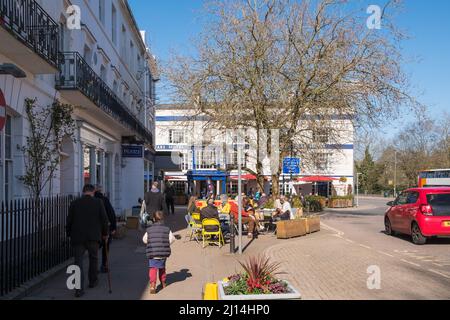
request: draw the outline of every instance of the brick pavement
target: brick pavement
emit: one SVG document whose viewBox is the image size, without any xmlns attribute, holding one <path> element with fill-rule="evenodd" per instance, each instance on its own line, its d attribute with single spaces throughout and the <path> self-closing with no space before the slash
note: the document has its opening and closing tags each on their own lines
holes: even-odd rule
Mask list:
<svg viewBox="0 0 450 320">
<path fill-rule="evenodd" d="M 107 275 L 101 275 L 99 287 L 88 291 L 84 299 L 115 300 L 128 299 L 182 300 L 186 299 L 199 300 L 205 283 L 222 279 L 240 269 L 238 259 L 244 259 L 250 255 L 265 253 L 275 260 L 281 262 L 282 271 L 288 272 L 279 276 L 291 281 L 300 291 L 305 299 L 340 299 L 450 299 L 450 279 L 403 262 L 398 258 L 384 255 L 375 250 L 361 246 L 358 242 L 345 238 L 336 231 L 329 229 L 304 237 L 288 240 L 278 240 L 272 235 L 262 236 L 248 246 L 242 257 L 230 255 L 228 246 L 221 249 L 214 247 L 203 249 L 195 242 L 187 242 L 183 239 L 177 241 L 173 246 L 173 255 L 168 261 L 168 287 L 157 295 L 149 296 L 149 289 L 144 246 L 141 241 L 142 232 L 130 231 L 125 239 L 113 243 L 111 256 L 113 295 L 107 293 Z M 65 289 L 66 275 L 61 273 L 41 288 L 33 292 L 27 299 L 73 299 L 73 293 Z M 382 279 L 381 290 L 368 290 L 366 284 L 368 276 L 367 269 L 371 264 L 380 266 Z M 183 217 L 184 208 L 178 208 L 176 217 L 168 217 L 168 222 L 176 234 L 184 238 L 186 232 Z M 247 246 L 247 238 L 243 243 Z"/>
<path fill-rule="evenodd" d="M 304 299 L 312 300 L 321 299 L 346 300 L 359 299 L 369 300 L 378 299 L 450 299 L 450 281 L 436 274 L 425 272 L 421 269 L 354 243 L 349 242 L 332 231 L 323 230 L 319 233 L 295 240 L 290 243 L 282 243 L 269 248 L 266 252 L 272 259 L 282 262 L 282 271 L 286 272 L 286 279 L 291 281 L 302 293 Z M 366 283 L 369 276 L 366 269 L 372 265 L 378 265 L 381 269 L 381 290 L 369 290 Z"/>
</svg>

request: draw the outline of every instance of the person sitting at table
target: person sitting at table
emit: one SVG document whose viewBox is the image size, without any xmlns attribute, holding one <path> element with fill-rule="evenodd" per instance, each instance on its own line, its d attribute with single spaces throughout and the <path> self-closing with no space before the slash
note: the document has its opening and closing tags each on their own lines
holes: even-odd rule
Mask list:
<svg viewBox="0 0 450 320">
<path fill-rule="evenodd" d="M 259 200 L 258 201 L 258 208 L 263 209 L 265 205 L 266 205 L 269 200 L 269 199 L 265 193 L 262 193 L 262 194 Z"/>
<path fill-rule="evenodd" d="M 196 207 L 196 203 L 198 199 L 196 196 L 191 196 L 189 201 L 188 204 L 188 215 L 192 216 L 192 214 L 197 213 L 199 213 L 199 210 L 197 206 Z"/>
<path fill-rule="evenodd" d="M 212 197 L 207 200 L 207 206 L 201 210 L 200 217 L 202 222 L 205 219 L 215 219 L 220 222 L 219 217 L 219 213 L 217 208 L 215 207 L 214 202 L 214 198 Z M 204 231 L 211 232 L 215 232 L 219 231 L 217 226 L 206 226 Z"/>
<path fill-rule="evenodd" d="M 273 215 L 273 220 L 276 221 L 291 220 L 295 219 L 290 203 L 287 200 L 285 196 L 280 196 L 279 200 L 279 204 L 277 204 L 277 206 L 276 210 Z"/>
<path fill-rule="evenodd" d="M 256 226 L 260 224 L 255 214 L 255 210 L 250 204 L 246 197 L 242 199 L 242 224 L 248 224 L 248 238 L 252 239 L 252 238 L 257 236 L 256 232 L 257 232 Z M 233 214 L 235 223 L 238 223 L 239 215 L 239 207 L 237 201 L 231 203 L 231 213 Z"/>
<path fill-rule="evenodd" d="M 230 214 L 231 207 L 229 202 L 228 199 L 227 195 L 221 195 L 220 197 L 221 203 L 218 209 L 221 214 Z"/>
</svg>

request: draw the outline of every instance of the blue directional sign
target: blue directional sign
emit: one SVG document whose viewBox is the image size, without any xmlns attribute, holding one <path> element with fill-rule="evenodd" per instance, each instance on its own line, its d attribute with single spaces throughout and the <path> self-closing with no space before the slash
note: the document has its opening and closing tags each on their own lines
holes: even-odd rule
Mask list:
<svg viewBox="0 0 450 320">
<path fill-rule="evenodd" d="M 301 159 L 299 158 L 285 158 L 283 162 L 283 174 L 286 174 L 299 175 L 301 171 L 300 167 Z"/>
</svg>

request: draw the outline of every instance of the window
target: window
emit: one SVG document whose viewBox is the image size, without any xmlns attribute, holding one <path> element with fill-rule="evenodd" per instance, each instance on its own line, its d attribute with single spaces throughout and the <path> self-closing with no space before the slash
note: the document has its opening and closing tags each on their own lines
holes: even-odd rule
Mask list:
<svg viewBox="0 0 450 320">
<path fill-rule="evenodd" d="M 3 160 L 4 166 L 3 178 L 4 188 L 4 200 L 8 201 L 12 200 L 13 196 L 13 170 L 12 147 L 12 120 L 11 116 L 7 115 L 6 120 L 4 131 L 4 146 L 5 148 Z"/>
<path fill-rule="evenodd" d="M 316 128 L 314 129 L 313 130 L 313 141 L 314 143 L 325 144 L 329 142 L 329 138 L 330 130 L 329 128 Z"/>
<path fill-rule="evenodd" d="M 407 203 L 409 204 L 413 204 L 417 203 L 417 201 L 419 197 L 419 193 L 415 192 L 409 192 L 407 198 Z"/>
<path fill-rule="evenodd" d="M 185 142 L 185 132 L 182 130 L 170 130 L 169 133 L 169 143 L 174 144 L 184 144 Z"/>
<path fill-rule="evenodd" d="M 408 203 L 408 193 L 405 192 L 401 194 L 400 195 L 395 202 L 397 206 L 398 205 L 404 205 Z"/>
<path fill-rule="evenodd" d="M 324 171 L 328 170 L 329 166 L 330 153 L 317 153 L 315 157 L 314 156 L 314 161 L 316 169 L 320 171 Z"/>
<path fill-rule="evenodd" d="M 113 83 L 113 91 L 117 96 L 118 94 L 118 84 L 116 80 L 114 80 Z"/>
<path fill-rule="evenodd" d="M 102 184 L 103 182 L 103 170 L 102 172 L 103 166 L 103 152 L 101 151 L 97 151 L 96 154 L 96 179 L 95 183 L 98 184 Z"/>
<path fill-rule="evenodd" d="M 130 41 L 129 63 L 129 67 L 132 72 L 135 70 L 135 65 L 134 56 L 135 58 L 134 51 L 134 45 L 132 41 Z"/>
<path fill-rule="evenodd" d="M 450 194 L 448 193 L 445 193 L 441 194 L 428 194 L 427 197 L 428 204 L 432 206 L 433 210 L 433 215 L 436 216 L 446 216 L 450 215 Z"/>
<path fill-rule="evenodd" d="M 83 55 L 84 60 L 91 66 L 92 62 L 92 51 L 88 46 L 84 46 L 84 50 Z"/>
<path fill-rule="evenodd" d="M 121 43 L 121 55 L 123 59 L 125 59 L 127 55 L 126 42 L 126 30 L 125 26 L 122 25 Z"/>
<path fill-rule="evenodd" d="M 99 18 L 102 24 L 105 25 L 105 0 L 99 0 Z"/>
<path fill-rule="evenodd" d="M 194 169 L 217 169 L 217 154 L 216 149 L 212 148 L 200 148 L 195 150 L 196 158 L 196 168 Z"/>
<path fill-rule="evenodd" d="M 66 24 L 65 22 L 61 22 L 59 26 L 59 50 L 60 52 L 64 52 L 65 50 L 65 36 L 66 38 L 65 32 L 66 28 Z"/>
<path fill-rule="evenodd" d="M 106 83 L 107 81 L 107 72 L 106 68 L 102 65 L 100 69 L 100 76 L 102 80 Z"/>
<path fill-rule="evenodd" d="M 117 13 L 115 8 L 113 4 L 112 7 L 112 21 L 111 28 L 112 28 L 111 32 L 112 40 L 115 45 L 117 45 Z"/>
<path fill-rule="evenodd" d="M 174 181 L 173 184 L 172 184 L 175 191 L 175 195 L 183 195 L 187 192 L 185 192 L 186 188 L 186 183 L 182 181 Z"/>
</svg>

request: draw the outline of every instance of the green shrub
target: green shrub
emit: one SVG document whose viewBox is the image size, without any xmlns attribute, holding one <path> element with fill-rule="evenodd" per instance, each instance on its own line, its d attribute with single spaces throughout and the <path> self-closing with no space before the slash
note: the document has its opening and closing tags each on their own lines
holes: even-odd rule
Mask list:
<svg viewBox="0 0 450 320">
<path fill-rule="evenodd" d="M 354 198 L 354 196 L 353 195 L 349 195 L 347 196 L 335 196 L 331 197 L 330 201 L 331 200 L 353 200 Z"/>
<path fill-rule="evenodd" d="M 309 212 L 320 212 L 324 210 L 323 205 L 326 201 L 326 198 L 321 196 L 309 196 L 305 197 L 306 206 L 307 210 L 309 209 Z"/>
<path fill-rule="evenodd" d="M 303 206 L 301 199 L 299 196 L 294 196 L 292 199 L 291 203 L 291 207 L 294 208 L 302 208 Z"/>
<path fill-rule="evenodd" d="M 275 209 L 275 200 L 273 198 L 269 198 L 269 199 L 263 207 L 265 209 Z"/>
</svg>

